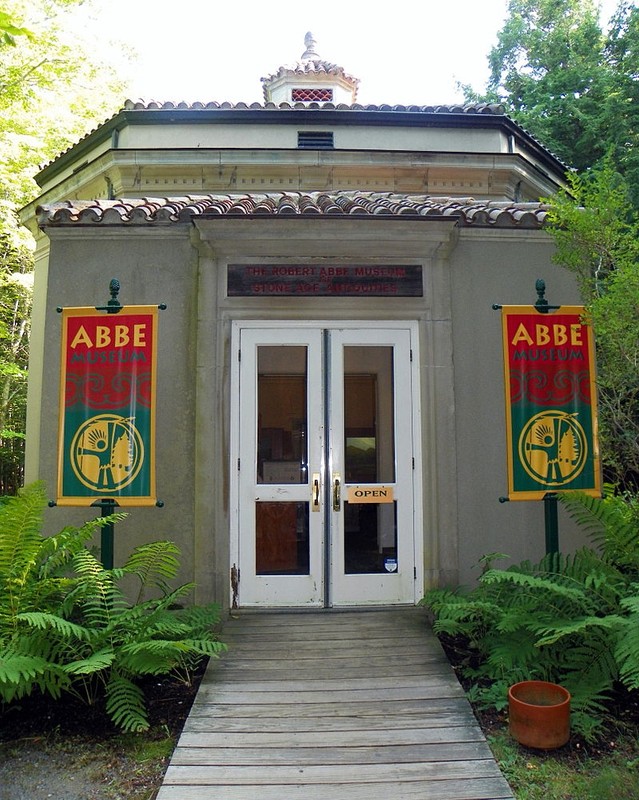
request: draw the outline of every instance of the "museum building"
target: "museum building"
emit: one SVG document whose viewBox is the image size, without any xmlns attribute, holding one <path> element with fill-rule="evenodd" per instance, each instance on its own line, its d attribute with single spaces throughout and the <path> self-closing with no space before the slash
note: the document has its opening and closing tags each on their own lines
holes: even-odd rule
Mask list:
<svg viewBox="0 0 639 800">
<path fill-rule="evenodd" d="M 500 319 L 491 305 L 534 303 L 536 278 L 545 278 L 553 304 L 579 302 L 573 279 L 552 262 L 554 243 L 546 231 L 543 199 L 565 186 L 565 165 L 494 105 L 440 106 L 358 105 L 358 79 L 318 55 L 315 40 L 308 33 L 302 58 L 263 79 L 263 104 L 127 102 L 122 110 L 38 172 L 40 195 L 22 214 L 36 238 L 36 271 L 28 405 L 27 480 L 44 479 L 53 497 L 57 480 L 62 307 L 103 306 L 113 277 L 119 281 L 122 305 L 166 305 L 158 319 L 155 457 L 157 493 L 164 506 L 132 508 L 115 530 L 115 563 L 120 564 L 135 545 L 164 537 L 178 543 L 182 554 L 182 578 L 197 583 L 196 600 L 243 606 L 328 607 L 417 603 L 429 586 L 473 582 L 481 555 L 499 551 L 519 560 L 544 554 L 543 509 L 541 502 L 498 502 L 506 487 L 503 368 Z M 51 531 L 96 515 L 85 507 L 58 506 L 46 512 Z M 578 533 L 566 524 L 561 541 L 567 550 L 578 542 Z"/>
</svg>

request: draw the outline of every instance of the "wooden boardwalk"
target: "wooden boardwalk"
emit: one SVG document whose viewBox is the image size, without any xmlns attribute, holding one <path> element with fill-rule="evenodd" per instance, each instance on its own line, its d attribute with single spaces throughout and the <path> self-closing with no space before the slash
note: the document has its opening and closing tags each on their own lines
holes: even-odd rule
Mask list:
<svg viewBox="0 0 639 800">
<path fill-rule="evenodd" d="M 388 610 L 278 613 L 242 611 L 225 625 L 222 639 L 229 644 L 229 652 L 210 664 L 156 800 L 494 800 L 514 797 L 500 772 L 460 686 L 420 608 Z"/>
</svg>

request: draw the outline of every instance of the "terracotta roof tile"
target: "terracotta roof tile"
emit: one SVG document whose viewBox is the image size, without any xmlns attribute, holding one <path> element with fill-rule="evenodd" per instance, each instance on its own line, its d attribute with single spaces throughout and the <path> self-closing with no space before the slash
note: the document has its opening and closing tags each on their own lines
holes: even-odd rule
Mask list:
<svg viewBox="0 0 639 800">
<path fill-rule="evenodd" d="M 386 217 L 407 219 L 450 218 L 462 227 L 541 229 L 544 224 L 548 207 L 541 203 L 516 203 L 478 201 L 472 198 L 451 198 L 417 195 L 354 191 L 356 192 L 284 192 L 193 196 L 84 201 L 68 201 L 39 206 L 37 210 L 39 224 L 42 228 L 59 226 L 160 225 L 191 222 L 194 218 L 219 216 L 284 217 L 306 216 L 325 217 Z"/>
<path fill-rule="evenodd" d="M 369 104 L 364 105 L 359 103 L 350 104 L 342 103 L 336 104 L 329 102 L 300 102 L 292 103 L 284 102 L 277 104 L 270 102 L 261 103 L 255 102 L 249 104 L 242 102 L 234 103 L 213 101 L 205 103 L 197 101 L 189 104 L 184 102 L 175 103 L 171 101 L 163 102 L 139 100 L 126 100 L 122 111 L 186 110 L 230 110 L 234 111 L 251 110 L 278 110 L 297 109 L 363 111 L 394 112 L 407 112 L 427 114 L 482 114 L 505 115 L 505 107 L 500 103 L 486 103 L 463 105 L 457 104 L 449 105 L 439 104 L 435 105 Z"/>
</svg>

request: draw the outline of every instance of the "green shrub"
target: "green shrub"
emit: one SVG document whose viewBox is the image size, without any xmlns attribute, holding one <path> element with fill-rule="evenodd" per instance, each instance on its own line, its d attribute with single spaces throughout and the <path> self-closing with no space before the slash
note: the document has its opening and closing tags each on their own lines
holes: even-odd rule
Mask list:
<svg viewBox="0 0 639 800">
<path fill-rule="evenodd" d="M 217 656 L 224 648 L 213 631 L 219 619 L 218 605 L 180 607 L 194 587 L 190 583 L 171 590 L 170 583 L 179 570 L 178 549 L 172 542 L 153 542 L 136 548 L 122 568 L 106 570 L 86 546 L 98 527 L 123 515 L 95 519 L 80 528 L 66 528 L 53 537 L 41 536 L 42 514 L 47 500 L 42 485 L 32 485 L 0 508 L 0 697 L 5 703 L 39 690 L 56 698 L 68 691 L 90 703 L 105 696 L 108 716 L 123 730 L 140 731 L 148 727 L 143 694 L 136 681 L 143 676 L 179 672 L 187 675 L 201 657 Z M 123 579 L 138 581 L 138 597 L 130 604 L 121 586 Z M 144 600 L 148 589 L 159 596 Z"/>
<path fill-rule="evenodd" d="M 481 706 L 506 707 L 508 686 L 521 680 L 540 679 L 563 684 L 572 694 L 572 727 L 587 739 L 595 738 L 607 701 L 617 681 L 630 690 L 639 688 L 639 518 L 636 499 L 610 496 L 602 500 L 577 493 L 561 497 L 570 514 L 584 527 L 598 549 L 585 548 L 569 556 L 551 553 L 537 564 L 525 562 L 501 571 L 489 565 L 495 556 L 486 558 L 489 563 L 476 588 L 469 591 L 431 590 L 422 601 L 434 611 L 436 633 L 462 638 L 468 656 L 460 666 L 463 677 L 472 682 L 470 698 Z"/>
</svg>

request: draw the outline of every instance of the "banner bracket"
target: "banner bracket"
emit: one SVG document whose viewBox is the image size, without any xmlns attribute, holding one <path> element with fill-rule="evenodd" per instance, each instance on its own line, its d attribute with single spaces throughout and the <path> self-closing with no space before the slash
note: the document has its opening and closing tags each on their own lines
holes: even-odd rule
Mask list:
<svg viewBox="0 0 639 800">
<path fill-rule="evenodd" d="M 562 306 L 554 305 L 550 305 L 545 298 L 546 285 L 544 279 L 537 279 L 535 285 L 535 289 L 537 293 L 538 297 L 533 307 L 540 313 L 547 313 L 550 311 L 559 310 Z M 493 303 L 491 307 L 496 311 L 502 310 L 503 304 Z"/>
<path fill-rule="evenodd" d="M 112 278 L 109 284 L 109 290 L 111 297 L 105 306 L 95 306 L 96 310 L 101 311 L 105 311 L 108 313 L 119 313 L 124 308 L 117 298 L 121 287 L 119 280 Z"/>
<path fill-rule="evenodd" d="M 537 279 L 535 283 L 535 287 L 538 297 L 534 305 L 535 309 L 540 313 L 547 313 L 552 310 L 557 310 L 561 308 L 561 306 L 550 305 L 545 298 L 546 285 L 544 279 Z"/>
<path fill-rule="evenodd" d="M 118 313 L 126 307 L 120 303 L 118 297 L 121 287 L 119 280 L 115 278 L 112 278 L 109 284 L 109 290 L 111 297 L 104 306 L 96 306 L 94 307 L 96 311 L 103 311 L 112 314 Z M 167 310 L 167 303 L 159 303 L 156 307 L 160 310 Z M 64 307 L 60 306 L 56 306 L 56 311 L 61 314 L 64 310 Z"/>
</svg>

